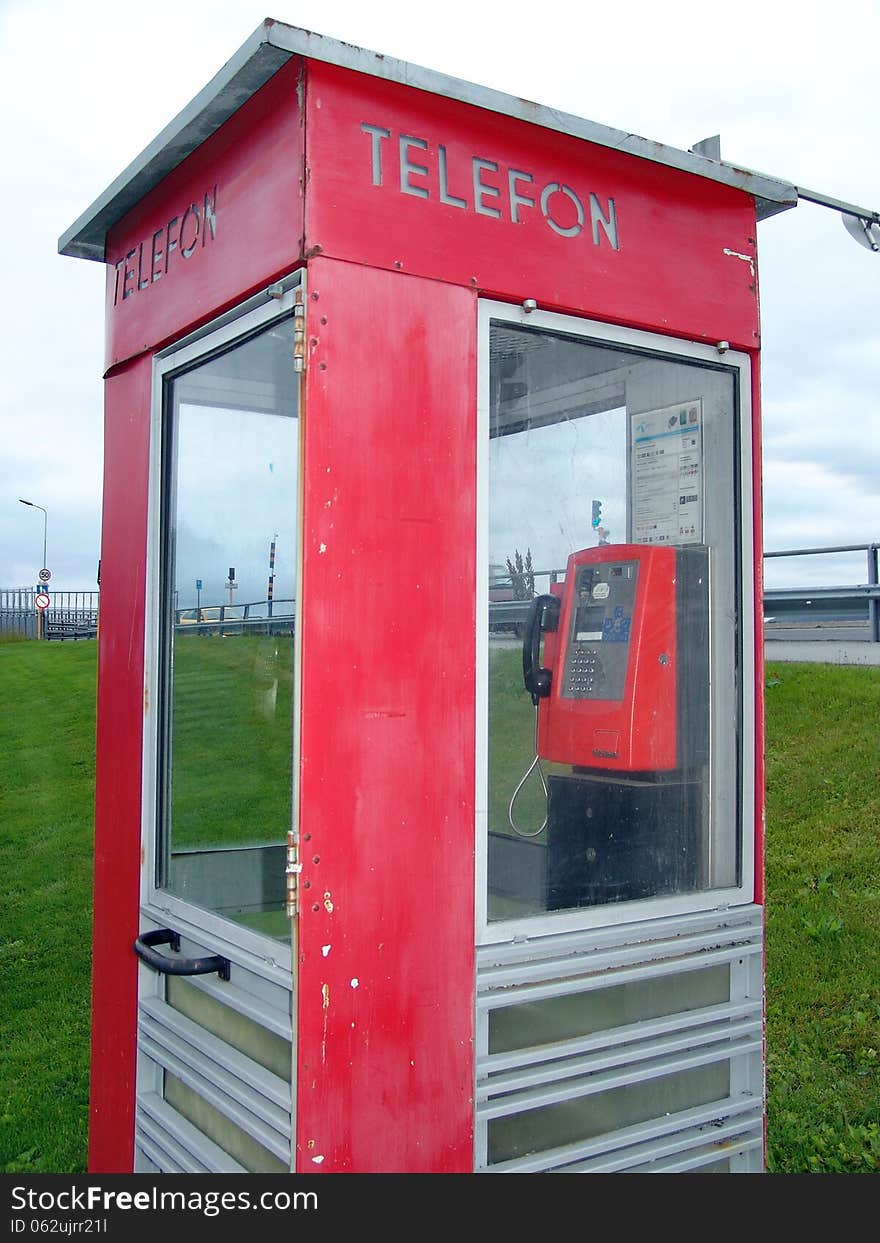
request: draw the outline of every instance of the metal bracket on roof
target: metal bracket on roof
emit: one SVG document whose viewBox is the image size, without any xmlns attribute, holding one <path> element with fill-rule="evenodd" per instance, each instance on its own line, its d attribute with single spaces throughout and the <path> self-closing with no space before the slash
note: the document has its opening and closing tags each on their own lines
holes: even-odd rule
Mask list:
<svg viewBox="0 0 880 1243">
<path fill-rule="evenodd" d="M 858 243 L 875 252 L 880 251 L 880 213 L 859 207 L 824 194 L 795 185 L 798 200 L 803 200 L 838 211 L 848 232 Z M 716 162 L 723 163 L 721 159 L 720 134 L 699 141 L 690 148 L 691 152 Z M 749 169 L 740 169 L 756 176 L 764 177 L 768 175 Z"/>
</svg>

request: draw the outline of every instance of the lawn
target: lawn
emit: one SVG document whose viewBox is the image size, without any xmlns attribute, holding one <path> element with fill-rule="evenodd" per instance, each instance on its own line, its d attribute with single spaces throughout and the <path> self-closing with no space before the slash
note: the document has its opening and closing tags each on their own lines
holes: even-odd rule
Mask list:
<svg viewBox="0 0 880 1243">
<path fill-rule="evenodd" d="M 880 789 L 877 780 L 877 726 L 880 719 L 880 668 L 779 664 L 767 670 L 767 1000 L 768 1166 L 771 1172 L 880 1172 Z M 89 643 L 0 643 L 0 679 L 6 708 L 0 720 L 0 899 L 2 903 L 0 1019 L 4 1038 L 0 1070 L 0 1172 L 81 1172 L 86 1163 L 96 645 Z M 277 703 L 289 693 L 289 668 L 267 648 L 252 646 L 247 649 L 256 697 L 246 708 L 253 729 L 262 729 L 265 690 L 278 680 Z M 530 753 L 530 712 L 513 717 L 511 737 L 493 738 L 493 765 L 509 750 L 511 765 Z M 272 727 L 262 740 L 284 757 L 290 736 Z M 205 659 L 217 660 L 228 645 L 192 638 Z M 526 798 L 520 808 L 526 825 L 535 809 Z M 221 738 L 231 761 L 233 740 L 225 731 Z"/>
</svg>

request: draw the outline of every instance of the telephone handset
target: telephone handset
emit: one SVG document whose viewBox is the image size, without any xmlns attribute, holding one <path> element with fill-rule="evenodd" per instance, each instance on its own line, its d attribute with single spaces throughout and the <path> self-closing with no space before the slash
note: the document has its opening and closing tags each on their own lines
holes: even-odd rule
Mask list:
<svg viewBox="0 0 880 1243">
<path fill-rule="evenodd" d="M 540 666 L 540 647 L 542 634 L 555 632 L 558 624 L 560 601 L 556 595 L 545 594 L 537 596 L 532 600 L 525 624 L 523 638 L 523 677 L 525 689 L 530 693 L 533 703 L 537 708 L 540 699 L 549 695 L 552 681 L 551 669 Z"/>
<path fill-rule="evenodd" d="M 529 612 L 523 639 L 523 679 L 537 711 L 536 752 L 543 759 L 583 769 L 662 774 L 687 768 L 704 757 L 708 730 L 708 551 L 703 546 L 676 547 L 634 544 L 597 546 L 570 555 L 564 581 L 553 594 L 535 598 Z M 545 635 L 543 666 L 539 661 L 541 637 Z"/>
</svg>

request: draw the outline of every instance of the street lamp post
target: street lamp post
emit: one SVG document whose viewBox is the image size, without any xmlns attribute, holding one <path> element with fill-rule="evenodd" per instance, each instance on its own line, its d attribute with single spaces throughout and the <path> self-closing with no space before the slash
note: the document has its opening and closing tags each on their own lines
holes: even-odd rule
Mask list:
<svg viewBox="0 0 880 1243">
<path fill-rule="evenodd" d="M 19 498 L 20 502 L 28 506 L 40 509 L 44 515 L 44 531 L 42 568 L 46 568 L 47 564 L 47 520 L 48 516 L 45 508 L 27 500 Z"/>
<path fill-rule="evenodd" d="M 47 523 L 48 519 L 47 510 L 43 507 L 20 497 L 19 502 L 27 506 L 39 509 L 44 513 L 44 532 L 42 569 L 47 569 Z M 37 609 L 37 636 L 38 640 L 42 638 L 43 632 L 43 614 L 41 609 Z"/>
</svg>

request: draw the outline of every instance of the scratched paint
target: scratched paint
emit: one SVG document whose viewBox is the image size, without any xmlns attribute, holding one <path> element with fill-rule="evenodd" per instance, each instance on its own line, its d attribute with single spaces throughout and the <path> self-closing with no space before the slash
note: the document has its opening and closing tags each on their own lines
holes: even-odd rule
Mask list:
<svg viewBox="0 0 880 1243">
<path fill-rule="evenodd" d="M 748 263 L 752 277 L 755 275 L 755 269 L 754 256 L 739 252 L 724 247 L 723 253 L 729 257 L 735 257 Z"/>
</svg>

